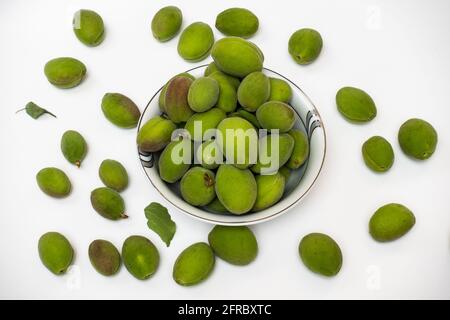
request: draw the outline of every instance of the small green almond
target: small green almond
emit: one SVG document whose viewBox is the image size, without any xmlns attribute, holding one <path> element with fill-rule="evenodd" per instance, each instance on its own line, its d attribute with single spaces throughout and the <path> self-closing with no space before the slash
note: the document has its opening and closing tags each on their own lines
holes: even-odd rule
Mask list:
<svg viewBox="0 0 450 320">
<path fill-rule="evenodd" d="M 419 160 L 425 160 L 431 157 L 435 152 L 438 140 L 438 136 L 436 131 L 431 124 L 421 119 L 410 119 L 401 125 L 398 135 L 398 141 L 404 153 L 409 156 Z"/>
<path fill-rule="evenodd" d="M 177 7 L 173 6 L 167 6 L 160 9 L 154 16 L 151 23 L 151 28 L 154 38 L 162 42 L 166 42 L 176 36 L 179 31 L 181 27 L 183 18 L 181 10 Z"/>
<path fill-rule="evenodd" d="M 121 261 L 120 253 L 114 245 L 110 241 L 98 239 L 93 241 L 89 246 L 88 253 L 90 261 L 95 270 L 101 274 L 105 276 L 111 276 L 117 273 L 120 267 Z"/>
<path fill-rule="evenodd" d="M 370 121 L 376 117 L 377 113 L 377 109 L 374 102 L 370 96 L 364 91 L 358 88 L 350 87 L 343 87 L 337 92 L 336 97 L 336 102 L 338 110 L 345 118 L 353 122 L 360 123 L 366 122 Z"/>
<path fill-rule="evenodd" d="M 381 207 L 374 213 L 369 222 L 369 232 L 374 239 L 380 242 L 384 242 L 396 240 L 406 234 L 415 224 L 416 219 L 413 213 L 406 207 L 400 204 L 395 203 L 391 203 Z"/>
<path fill-rule="evenodd" d="M 364 161 L 368 167 L 374 171 L 379 172 L 385 172 L 389 170 L 392 166 L 394 162 L 394 153 L 393 149 L 391 145 L 387 140 L 382 137 L 378 136 L 374 136 L 369 139 L 363 144 L 362 149 L 362 153 Z"/>
<path fill-rule="evenodd" d="M 329 236 L 321 233 L 312 233 L 305 236 L 301 241 L 299 245 L 299 254 L 305 266 L 313 272 L 329 277 L 337 275 L 341 269 L 343 257 L 338 244 Z"/>
<path fill-rule="evenodd" d="M 190 246 L 183 251 L 181 253 L 176 260 L 173 269 L 173 278 L 178 285 L 187 286 L 195 285 L 207 279 L 213 270 L 215 263 L 215 257 L 213 252 L 209 245 L 200 241 Z"/>
<path fill-rule="evenodd" d="M 208 236 L 208 241 L 214 252 L 218 257 L 234 265 L 247 265 L 256 259 L 258 251 L 258 244 L 255 236 L 251 230 L 245 226 L 221 226 L 217 225 L 211 230 Z"/>
<path fill-rule="evenodd" d="M 39 240 L 38 247 L 39 255 L 42 262 L 48 270 L 57 275 L 60 275 L 65 273 L 71 264 L 74 256 L 74 252 L 72 247 L 69 241 L 61 234 L 57 232 L 48 232 L 41 236 Z"/>
</svg>

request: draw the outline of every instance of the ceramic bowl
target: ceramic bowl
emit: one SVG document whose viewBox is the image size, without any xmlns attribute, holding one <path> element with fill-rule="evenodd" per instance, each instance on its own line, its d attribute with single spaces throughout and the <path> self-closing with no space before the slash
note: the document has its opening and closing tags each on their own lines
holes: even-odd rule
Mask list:
<svg viewBox="0 0 450 320">
<path fill-rule="evenodd" d="M 242 215 L 222 214 L 209 212 L 204 208 L 194 207 L 183 200 L 180 194 L 178 184 L 169 184 L 163 181 L 159 176 L 156 164 L 157 154 L 138 152 L 141 163 L 145 173 L 156 191 L 160 193 L 167 201 L 184 213 L 192 217 L 208 223 L 223 225 L 249 225 L 268 221 L 289 211 L 303 199 L 311 189 L 320 175 L 326 152 L 326 135 L 322 120 L 318 111 L 312 102 L 299 86 L 277 72 L 265 68 L 264 72 L 267 76 L 281 78 L 288 82 L 292 86 L 293 96 L 290 104 L 296 112 L 298 120 L 295 127 L 304 131 L 308 136 L 310 147 L 310 152 L 307 160 L 301 168 L 292 172 L 287 182 L 284 194 L 280 201 L 271 207 L 261 211 Z M 142 114 L 138 126 L 138 131 L 151 118 L 160 114 L 158 99 L 161 88 L 153 95 Z M 207 65 L 203 65 L 186 71 L 197 77 L 202 77 Z"/>
</svg>

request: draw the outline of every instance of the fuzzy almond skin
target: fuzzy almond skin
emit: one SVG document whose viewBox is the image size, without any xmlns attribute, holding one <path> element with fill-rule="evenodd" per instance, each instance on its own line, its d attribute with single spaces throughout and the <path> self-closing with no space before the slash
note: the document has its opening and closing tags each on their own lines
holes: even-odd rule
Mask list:
<svg viewBox="0 0 450 320">
<path fill-rule="evenodd" d="M 208 77 L 213 79 L 217 81 L 219 86 L 219 93 L 218 100 L 216 104 L 216 107 L 222 110 L 227 113 L 232 112 L 236 109 L 237 105 L 237 89 L 236 84 L 234 84 L 232 78 L 230 81 L 230 77 L 220 71 L 216 71 L 209 75 Z"/>
<path fill-rule="evenodd" d="M 74 256 L 74 252 L 72 247 L 69 241 L 61 234 L 57 232 L 48 232 L 41 236 L 38 243 L 38 250 L 40 258 L 45 267 L 50 271 L 56 275 L 60 275 L 65 273 L 71 264 Z"/>
<path fill-rule="evenodd" d="M 250 170 L 246 169 L 239 169 L 232 165 L 226 164 L 221 164 L 216 175 L 216 185 L 215 189 L 218 198 L 227 210 L 233 214 L 240 215 L 248 212 L 253 208 L 257 195 L 257 185 L 254 177 Z"/>
<path fill-rule="evenodd" d="M 111 276 L 117 273 L 120 267 L 121 261 L 120 253 L 114 245 L 110 242 L 106 240 L 99 239 L 94 241 L 89 245 L 88 252 L 89 258 L 92 265 L 96 271 L 105 276 Z"/>
<path fill-rule="evenodd" d="M 159 95 L 158 102 L 159 107 L 160 111 L 165 113 L 165 96 L 167 88 L 168 85 L 173 78 L 180 76 L 188 77 L 189 78 L 193 81 L 195 80 L 195 77 L 188 73 L 180 73 L 170 79 L 162 88 Z"/>
<path fill-rule="evenodd" d="M 76 59 L 69 57 L 59 57 L 51 60 L 47 62 L 44 68 L 44 72 L 49 82 L 53 85 L 59 88 L 65 89 L 72 88 L 77 86 L 81 83 L 85 76 L 87 71 L 85 65 L 80 61 Z"/>
<path fill-rule="evenodd" d="M 376 172 L 385 172 L 389 170 L 392 166 L 394 162 L 394 153 L 393 149 L 391 145 L 387 140 L 379 136 L 375 136 L 370 138 L 363 144 L 362 149 L 362 154 L 366 165 L 372 170 Z"/>
<path fill-rule="evenodd" d="M 246 111 L 251 112 L 255 112 L 261 105 L 267 101 L 270 95 L 270 82 L 268 77 L 262 72 L 257 71 L 250 74 L 244 78 L 239 87 L 237 92 L 238 96 L 238 100 L 240 104 Z"/>
<path fill-rule="evenodd" d="M 184 200 L 190 204 L 194 206 L 204 206 L 208 204 L 216 197 L 215 190 L 215 174 L 210 170 L 200 167 L 193 167 L 186 172 L 182 178 L 180 184 L 180 188 L 181 194 Z"/>
<path fill-rule="evenodd" d="M 207 77 L 200 77 L 195 80 L 192 84 L 189 90 L 188 97 L 188 101 L 190 108 L 196 112 L 204 112 L 210 109 L 215 106 L 218 100 L 219 94 L 219 86 L 218 82 L 214 79 Z"/>
<path fill-rule="evenodd" d="M 167 87 L 165 94 L 165 101 L 164 105 L 166 114 L 168 115 L 169 119 L 176 123 L 186 122 L 195 112 L 189 107 L 188 96 L 189 90 L 193 82 L 190 78 L 182 76 L 177 76 L 170 81 Z"/>
<path fill-rule="evenodd" d="M 299 248 L 299 253 L 302 260 L 306 267 L 315 273 L 317 273 L 327 277 L 331 277 L 337 275 L 341 268 L 343 259 L 341 251 L 338 244 L 329 236 L 321 233 L 312 233 L 307 235 L 300 241 Z"/>
<path fill-rule="evenodd" d="M 306 28 L 295 31 L 291 36 L 289 40 L 288 46 L 288 50 L 291 56 L 295 62 L 301 65 L 305 65 L 313 62 L 319 56 L 323 46 L 323 41 L 321 37 L 320 33 L 313 29 Z"/>
<path fill-rule="evenodd" d="M 92 191 L 90 196 L 92 206 L 96 212 L 100 214 L 103 217 L 112 220 L 118 220 L 123 219 L 128 217 L 125 213 L 125 204 L 123 199 L 120 194 L 113 190 L 109 188 L 105 187 L 101 187 Z"/>
<path fill-rule="evenodd" d="M 374 240 L 381 242 L 386 242 L 396 240 L 409 232 L 415 224 L 416 219 L 413 213 L 403 205 L 395 203 L 391 203 L 381 207 L 374 213 L 369 222 L 369 231 Z"/>
<path fill-rule="evenodd" d="M 88 149 L 87 144 L 83 136 L 79 132 L 72 130 L 67 130 L 63 135 L 61 139 L 61 150 L 65 158 L 71 163 L 80 168 L 81 164 L 85 157 Z"/>
<path fill-rule="evenodd" d="M 148 239 L 142 236 L 134 235 L 127 238 L 124 242 L 122 248 L 122 257 L 124 265 L 131 275 L 140 280 L 145 280 L 154 275 L 157 270 L 159 265 L 160 257 L 158 250 L 154 244 Z"/>
<path fill-rule="evenodd" d="M 177 35 L 181 27 L 183 18 L 181 10 L 177 7 L 173 6 L 167 6 L 160 9 L 154 16 L 151 23 L 151 27 L 152 33 L 155 39 L 159 41 L 164 42 L 168 41 L 173 38 Z"/>
<path fill-rule="evenodd" d="M 301 131 L 296 129 L 291 129 L 288 133 L 294 140 L 294 147 L 291 156 L 286 164 L 286 167 L 292 170 L 298 169 L 300 167 L 305 163 L 308 157 L 309 153 L 309 143 L 308 138 L 305 133 Z"/>
<path fill-rule="evenodd" d="M 42 169 L 37 173 L 36 178 L 37 183 L 40 189 L 46 194 L 52 197 L 58 198 L 62 198 L 66 197 L 70 194 L 72 187 L 71 183 L 69 179 L 65 173 L 61 170 L 57 168 L 52 167 L 48 167 Z"/>
<path fill-rule="evenodd" d="M 170 120 L 160 116 L 156 116 L 145 123 L 139 131 L 137 137 L 137 143 L 140 150 L 144 152 L 156 152 L 162 150 L 171 140 L 172 132 L 176 129 L 176 125 Z"/>
<path fill-rule="evenodd" d="M 76 36 L 82 43 L 88 46 L 93 47 L 97 46 L 102 43 L 104 39 L 105 29 L 103 20 L 101 16 L 96 12 L 91 10 L 81 9 L 74 14 L 73 23 L 73 29 Z"/>
<path fill-rule="evenodd" d="M 213 270 L 215 263 L 215 257 L 213 252 L 209 245 L 202 242 L 194 244 L 183 250 L 176 260 L 173 269 L 173 278 L 178 285 L 185 286 L 190 286 L 195 285 L 207 279 Z"/>
<path fill-rule="evenodd" d="M 213 108 L 205 112 L 200 113 L 196 113 L 190 117 L 186 123 L 185 128 L 190 134 L 191 140 L 200 141 L 205 140 L 205 134 L 207 130 L 215 129 L 222 120 L 226 118 L 226 115 L 224 111 L 218 108 Z M 196 121 L 202 124 L 201 136 L 195 131 Z M 196 132 L 198 136 L 195 135 Z"/>
<path fill-rule="evenodd" d="M 259 153 L 258 162 L 250 168 L 254 173 L 261 174 L 271 174 L 277 171 L 281 167 L 287 163 L 291 156 L 293 152 L 294 146 L 294 139 L 289 134 L 285 133 L 286 134 L 275 135 L 271 135 L 265 136 L 259 139 Z M 272 150 L 272 144 L 273 139 L 278 139 L 278 150 Z M 262 161 L 264 154 L 268 157 L 268 162 Z M 272 157 L 276 158 L 272 161 Z M 275 163 L 276 160 L 279 163 Z"/>
<path fill-rule="evenodd" d="M 270 82 L 270 95 L 268 99 L 270 101 L 278 101 L 286 103 L 290 102 L 292 98 L 292 89 L 288 82 L 284 80 L 276 78 L 269 78 Z"/>
<path fill-rule="evenodd" d="M 215 63 L 219 69 L 227 74 L 240 78 L 243 78 L 253 72 L 262 70 L 264 59 L 259 49 L 255 44 L 238 37 L 226 37 L 217 41 L 212 48 L 211 55 Z"/>
<path fill-rule="evenodd" d="M 361 123 L 368 122 L 375 118 L 377 114 L 377 109 L 375 104 L 373 100 L 366 92 L 361 89 L 353 87 L 343 87 L 337 92 L 336 97 L 336 102 L 338 110 L 346 119 L 355 123 Z"/>
<path fill-rule="evenodd" d="M 398 140 L 402 150 L 407 155 L 418 160 L 425 160 L 431 157 L 435 152 L 438 140 L 438 134 L 431 124 L 421 119 L 408 119 L 400 128 L 398 135 Z"/>
<path fill-rule="evenodd" d="M 248 265 L 256 259 L 258 252 L 258 245 L 256 237 L 248 227 L 242 226 L 222 226 L 216 225 L 210 232 L 208 236 L 208 241 L 215 254 L 220 258 L 234 265 Z"/>
<path fill-rule="evenodd" d="M 103 98 L 101 106 L 103 113 L 108 120 L 112 123 L 119 127 L 124 128 L 135 128 L 139 120 L 141 114 L 139 109 L 135 103 L 129 98 L 122 94 L 118 93 L 106 93 Z"/>
<path fill-rule="evenodd" d="M 228 162 L 239 168 L 244 169 L 248 167 L 255 162 L 257 154 L 257 132 L 252 124 L 248 121 L 240 117 L 230 117 L 222 120 L 217 127 L 217 135 L 216 139 L 217 143 Z"/>
<path fill-rule="evenodd" d="M 256 112 L 256 116 L 261 126 L 265 129 L 271 130 L 272 129 L 278 129 L 280 133 L 285 133 L 292 129 L 295 123 L 295 111 L 288 105 L 282 102 L 274 101 L 270 101 L 265 103 L 258 108 Z"/>
<path fill-rule="evenodd" d="M 159 174 L 162 180 L 168 183 L 174 183 L 181 179 L 190 167 L 192 162 L 193 153 L 192 149 L 193 147 L 191 141 L 186 139 L 182 139 L 184 140 L 170 142 L 168 146 L 163 150 L 159 158 L 158 162 L 158 166 Z M 184 158 L 186 155 L 186 160 L 190 161 L 181 161 L 181 163 L 177 163 L 173 157 L 178 155 Z M 190 152 L 190 155 L 184 153 L 186 152 Z M 178 154 L 177 149 L 181 149 Z"/>
<path fill-rule="evenodd" d="M 195 22 L 185 28 L 180 36 L 177 49 L 180 56 L 184 59 L 188 61 L 193 61 L 193 62 L 202 60 L 208 56 L 211 49 L 214 43 L 214 36 L 213 32 L 211 28 L 208 24 L 201 22 Z"/>
<path fill-rule="evenodd" d="M 218 15 L 216 19 L 215 25 L 218 30 L 227 36 L 235 36 L 244 38 L 248 38 L 255 34 L 259 27 L 259 21 L 256 15 L 249 10 L 244 8 L 232 8 L 225 10 Z"/>
<path fill-rule="evenodd" d="M 257 191 L 257 197 L 254 205 L 251 211 L 260 211 L 272 206 L 280 200 L 284 192 L 286 178 L 280 173 L 278 171 L 276 174 L 268 175 L 256 175 Z"/>
<path fill-rule="evenodd" d="M 108 187 L 118 192 L 124 191 L 128 185 L 128 174 L 126 170 L 123 165 L 119 162 L 115 160 L 109 159 L 105 159 L 101 164 L 99 168 L 99 176 L 102 182 Z"/>
</svg>

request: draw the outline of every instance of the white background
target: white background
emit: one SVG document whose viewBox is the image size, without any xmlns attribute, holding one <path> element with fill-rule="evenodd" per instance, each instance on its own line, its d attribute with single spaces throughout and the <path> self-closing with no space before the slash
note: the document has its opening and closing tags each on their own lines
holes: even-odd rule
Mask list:
<svg viewBox="0 0 450 320">
<path fill-rule="evenodd" d="M 0 139 L 1 147 L 0 170 L 0 298 L 88 298 L 191 299 L 220 298 L 231 299 L 294 298 L 450 298 L 450 140 L 450 2 L 445 0 L 425 1 L 358 0 L 346 1 L 170 1 L 75 1 L 1 0 L 0 5 Z M 281 73 L 300 85 L 316 104 L 324 120 L 328 138 L 327 160 L 320 178 L 308 197 L 288 213 L 270 222 L 252 227 L 259 241 L 260 251 L 255 262 L 245 267 L 236 267 L 219 260 L 211 277 L 200 285 L 188 288 L 178 286 L 171 278 L 172 265 L 179 252 L 192 243 L 206 240 L 211 226 L 194 220 L 173 208 L 158 195 L 144 175 L 136 154 L 135 131 L 116 128 L 103 117 L 100 107 L 101 98 L 105 92 L 121 92 L 133 99 L 142 109 L 157 89 L 171 76 L 201 63 L 193 64 L 183 61 L 176 53 L 177 38 L 165 44 L 158 43 L 151 37 L 150 22 L 155 11 L 167 4 L 176 4 L 183 10 L 184 26 L 198 20 L 214 25 L 216 15 L 225 8 L 237 6 L 249 7 L 260 18 L 260 29 L 253 39 L 264 51 L 266 66 Z M 131 234 L 141 234 L 151 239 L 160 250 L 161 260 L 158 272 L 148 281 L 137 281 L 123 268 L 117 276 L 109 278 L 97 274 L 91 266 L 87 254 L 88 243 L 97 238 L 110 239 L 119 249 L 124 239 Z M 113 223 L 97 215 L 90 206 L 89 193 L 101 184 L 96 171 L 104 158 L 113 158 L 123 162 L 131 176 L 130 187 L 123 193 L 130 219 Z M 336 278 L 328 279 L 309 272 L 300 261 L 297 249 L 300 238 L 312 231 L 328 233 L 340 244 L 344 257 L 343 268 Z M 402 202 L 416 214 L 417 223 L 410 233 L 398 241 L 382 244 L 372 241 L 367 230 L 368 219 L 377 208 L 389 202 Z M 429 161 L 419 162 L 404 157 L 395 138 L 399 126 L 410 117 L 419 117 L 431 122 L 440 135 L 436 154 Z M 76 250 L 75 267 L 69 275 L 56 277 L 43 267 L 37 254 L 37 241 L 42 233 L 55 229 L 66 235 Z M 334 100 L 336 91 L 345 84 L 360 87 L 370 93 L 378 106 L 378 117 L 367 125 L 350 125 L 337 112 Z M 49 84 L 42 71 L 47 60 L 60 56 L 73 56 L 87 64 L 88 75 L 84 83 L 74 89 L 60 90 Z M 309 66 L 297 66 L 286 52 L 290 34 L 301 27 L 315 27 L 323 36 L 324 48 L 318 60 Z M 106 39 L 98 48 L 87 48 L 74 37 L 71 25 L 73 13 L 80 8 L 93 9 L 102 15 L 107 29 Z M 366 168 L 361 158 L 360 145 L 371 135 L 384 135 L 393 145 L 396 155 L 394 167 L 387 174 L 374 174 Z M 158 201 L 168 207 L 179 228 L 169 249 L 147 228 L 143 210 L 151 201 Z M 36 171 L 47 166 L 56 166 L 66 171 L 73 183 L 73 192 L 66 200 L 54 200 L 40 192 L 35 181 Z M 66 129 L 77 129 L 87 138 L 90 150 L 80 170 L 63 159 L 59 147 L 60 137 Z M 59 118 L 43 117 L 36 122 L 25 114 L 13 114 L 31 100 L 53 111 Z M 222 36 L 214 29 L 217 38 Z"/>
</svg>

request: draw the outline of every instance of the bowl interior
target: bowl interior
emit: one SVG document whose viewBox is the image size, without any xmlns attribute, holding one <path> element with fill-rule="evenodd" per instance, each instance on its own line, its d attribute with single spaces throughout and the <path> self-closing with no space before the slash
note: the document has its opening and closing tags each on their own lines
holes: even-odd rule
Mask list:
<svg viewBox="0 0 450 320">
<path fill-rule="evenodd" d="M 308 157 L 304 165 L 298 169 L 292 171 L 286 185 L 282 199 L 275 205 L 262 211 L 241 215 L 223 214 L 210 212 L 205 208 L 195 207 L 182 200 L 179 189 L 179 183 L 169 184 L 163 181 L 159 176 L 157 167 L 158 153 L 138 153 L 144 170 L 150 181 L 156 189 L 164 198 L 183 212 L 200 220 L 216 224 L 229 225 L 247 225 L 269 220 L 285 212 L 305 196 L 316 180 L 321 170 L 325 155 L 326 139 L 322 121 L 318 112 L 310 100 L 299 87 L 283 76 L 269 69 L 264 69 L 264 73 L 270 77 L 280 78 L 289 82 L 293 91 L 291 105 L 296 112 L 297 121 L 294 127 L 305 132 L 309 140 L 310 150 Z M 159 94 L 162 89 L 161 87 L 151 99 L 142 114 L 138 126 L 138 130 L 151 118 L 160 114 L 158 103 Z M 207 64 L 187 71 L 196 77 L 203 76 Z"/>
</svg>

